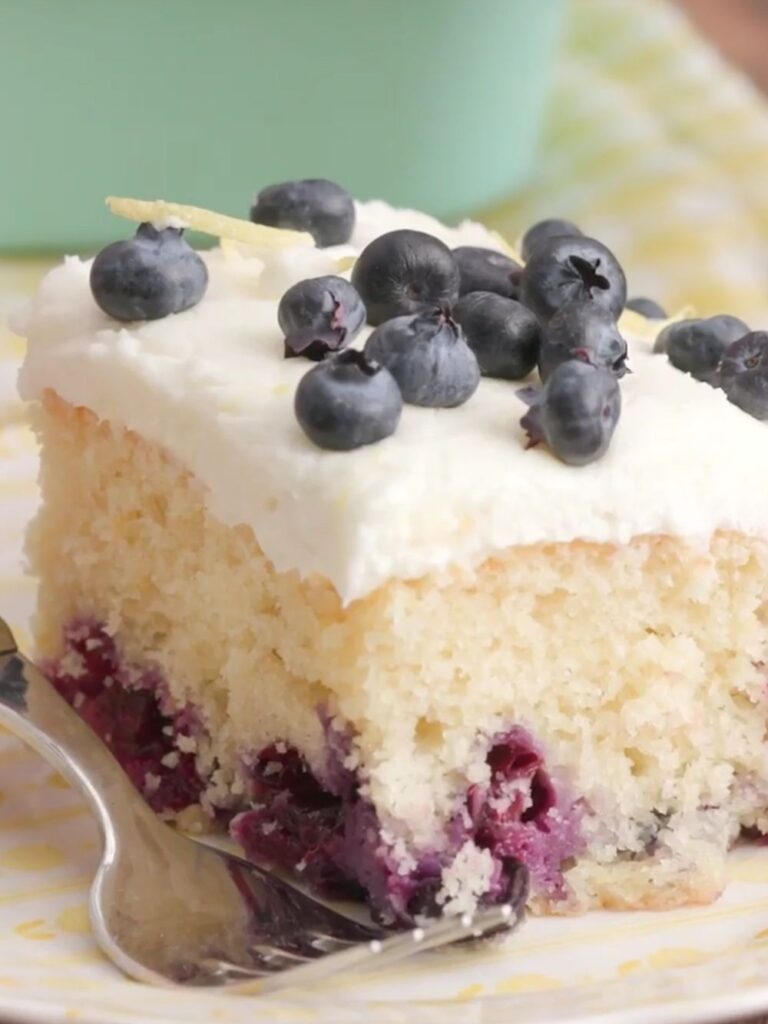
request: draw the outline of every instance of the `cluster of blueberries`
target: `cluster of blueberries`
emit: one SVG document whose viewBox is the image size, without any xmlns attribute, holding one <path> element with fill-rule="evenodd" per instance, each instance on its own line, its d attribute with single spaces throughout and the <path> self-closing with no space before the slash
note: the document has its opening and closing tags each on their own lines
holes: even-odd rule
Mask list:
<svg viewBox="0 0 768 1024">
<path fill-rule="evenodd" d="M 731 402 L 755 418 L 762 420 L 768 419 L 768 332 L 750 330 L 745 322 L 734 316 L 724 314 L 711 317 L 681 320 L 670 324 L 659 333 L 654 346 L 655 353 L 666 353 L 673 366 L 716 388 L 721 388 Z"/>
<path fill-rule="evenodd" d="M 403 403 L 443 409 L 461 405 L 473 395 L 482 376 L 521 381 L 538 365 L 544 387 L 520 392 L 530 407 L 522 420 L 532 444 L 545 440 L 559 457 L 576 465 L 591 461 L 606 450 L 621 408 L 617 380 L 625 373 L 627 349 L 615 323 L 626 301 L 626 283 L 619 263 L 601 243 L 584 237 L 576 226 L 562 221 L 545 221 L 528 231 L 523 241 L 525 268 L 509 257 L 492 249 L 464 245 L 452 250 L 432 235 L 416 230 L 393 230 L 378 237 L 361 252 L 349 281 L 335 275 L 308 279 L 291 286 L 281 299 L 277 313 L 288 357 L 303 356 L 319 363 L 301 379 L 295 395 L 295 415 L 308 437 L 320 447 L 347 451 L 391 436 L 399 422 Z M 273 186 L 258 195 L 250 214 L 258 222 L 310 231 L 319 246 L 348 240 L 355 224 L 352 198 L 332 182 L 313 180 Z M 347 347 L 367 321 L 374 328 L 361 351 Z M 334 231 L 334 211 L 344 225 Z"/>
<path fill-rule="evenodd" d="M 619 381 L 627 371 L 627 347 L 616 323 L 625 306 L 653 319 L 666 319 L 665 311 L 650 299 L 628 299 L 625 275 L 613 252 L 568 221 L 547 219 L 531 227 L 522 240 L 523 265 L 495 250 L 471 246 L 450 249 L 436 237 L 416 230 L 393 230 L 374 239 L 355 261 L 350 281 L 335 275 L 301 280 L 286 291 L 277 308 L 287 357 L 303 357 L 317 363 L 300 381 L 295 397 L 295 414 L 306 435 L 321 448 L 347 451 L 388 438 L 396 429 L 404 404 L 448 408 L 464 404 L 477 389 L 481 375 L 513 381 L 525 379 L 537 366 L 542 386 L 522 388 L 517 394 L 529 406 L 521 421 L 531 445 L 544 441 L 563 462 L 582 466 L 600 457 L 608 448 L 622 408 Z M 199 303 L 208 284 L 206 266 L 177 229 L 142 224 L 133 239 L 113 243 L 98 254 L 91 269 L 91 289 L 98 305 L 118 320 L 156 319 Z M 674 366 L 711 385 L 722 387 L 730 400 L 758 418 L 768 418 L 768 334 L 752 332 L 734 316 L 675 322 L 661 332 L 655 346 Z M 259 193 L 249 211 L 253 222 L 310 232 L 319 247 L 347 243 L 355 226 L 353 197 L 338 185 L 320 178 L 273 185 Z M 362 350 L 347 347 L 366 323 L 374 327 Z"/>
</svg>

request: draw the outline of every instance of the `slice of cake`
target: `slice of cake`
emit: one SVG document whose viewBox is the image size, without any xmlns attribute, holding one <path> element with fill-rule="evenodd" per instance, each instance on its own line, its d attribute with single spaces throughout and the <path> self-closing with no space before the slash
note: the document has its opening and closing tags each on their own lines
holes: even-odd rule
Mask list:
<svg viewBox="0 0 768 1024">
<path fill-rule="evenodd" d="M 768 832 L 766 643 L 768 639 L 768 445 L 764 425 L 703 378 L 741 329 L 692 321 L 667 328 L 653 353 L 657 322 L 623 310 L 626 293 L 619 265 L 600 243 L 545 228 L 527 240 L 524 272 L 498 238 L 476 224 L 449 229 L 422 215 L 372 202 L 351 206 L 309 182 L 254 204 L 254 224 L 192 221 L 229 234 L 218 248 L 197 256 L 183 241 L 178 208 L 120 207 L 145 221 L 135 239 L 109 247 L 94 262 L 70 258 L 46 277 L 18 329 L 29 341 L 19 387 L 31 406 L 42 445 L 42 507 L 29 535 L 29 562 L 40 580 L 37 651 L 59 689 L 111 747 L 153 807 L 189 828 L 228 827 L 250 855 L 291 868 L 326 892 L 365 897 L 382 920 L 397 921 L 507 898 L 521 862 L 529 869 L 532 907 L 561 914 L 596 907 L 659 907 L 713 899 L 722 889 L 725 852 L 739 835 Z M 733 374 L 743 390 L 765 352 L 757 335 Z M 544 384 L 520 391 L 516 383 L 538 364 Z"/>
</svg>

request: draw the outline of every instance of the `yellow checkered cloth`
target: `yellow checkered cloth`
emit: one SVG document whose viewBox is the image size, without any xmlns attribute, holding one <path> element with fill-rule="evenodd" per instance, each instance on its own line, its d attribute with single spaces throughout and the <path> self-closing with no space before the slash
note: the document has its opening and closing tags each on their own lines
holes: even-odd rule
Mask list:
<svg viewBox="0 0 768 1024">
<path fill-rule="evenodd" d="M 566 216 L 616 250 L 627 271 L 630 293 L 654 296 L 672 311 L 692 303 L 700 313 L 732 312 L 759 328 L 768 320 L 768 105 L 754 87 L 705 43 L 677 10 L 658 0 L 571 0 L 563 55 L 532 184 L 482 216 L 503 234 L 514 239 L 529 224 L 545 216 Z"/>
</svg>

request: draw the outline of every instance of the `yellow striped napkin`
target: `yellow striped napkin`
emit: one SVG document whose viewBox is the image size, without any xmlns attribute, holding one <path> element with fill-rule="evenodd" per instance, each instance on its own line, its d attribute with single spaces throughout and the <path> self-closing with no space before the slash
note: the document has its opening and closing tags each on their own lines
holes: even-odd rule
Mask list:
<svg viewBox="0 0 768 1024">
<path fill-rule="evenodd" d="M 702 313 L 737 312 L 754 326 L 768 325 L 768 104 L 739 72 L 730 67 L 696 34 L 679 11 L 658 0 L 571 0 L 564 50 L 533 182 L 482 217 L 507 237 L 516 237 L 530 223 L 544 216 L 567 216 L 614 248 L 628 271 L 631 294 L 648 293 L 674 310 L 691 303 Z"/>
<path fill-rule="evenodd" d="M 16 392 L 16 377 L 24 349 L 23 340 L 13 335 L 7 325 L 7 319 L 14 306 L 31 294 L 44 271 L 50 266 L 51 260 L 0 260 L 0 428 L 21 419 L 24 410 Z M 0 480 L 2 480 L 2 446 L 0 437 Z"/>
</svg>

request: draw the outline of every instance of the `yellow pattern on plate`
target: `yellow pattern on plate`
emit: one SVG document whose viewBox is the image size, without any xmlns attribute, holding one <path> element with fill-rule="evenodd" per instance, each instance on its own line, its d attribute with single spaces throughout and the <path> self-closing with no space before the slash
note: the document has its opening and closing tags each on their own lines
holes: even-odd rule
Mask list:
<svg viewBox="0 0 768 1024">
<path fill-rule="evenodd" d="M 59 867 L 64 863 L 66 858 L 62 852 L 48 843 L 23 843 L 0 852 L 0 869 L 4 869 L 22 872 L 36 872 L 52 870 Z M 10 826 L 16 831 L 14 825 Z"/>
</svg>

